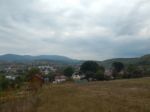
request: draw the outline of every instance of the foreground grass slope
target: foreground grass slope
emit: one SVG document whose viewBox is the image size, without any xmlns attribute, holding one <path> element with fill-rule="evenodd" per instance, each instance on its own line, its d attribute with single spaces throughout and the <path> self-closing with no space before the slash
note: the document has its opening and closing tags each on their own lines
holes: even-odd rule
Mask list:
<svg viewBox="0 0 150 112">
<path fill-rule="evenodd" d="M 142 79 L 121 80 L 110 81 L 102 82 L 94 82 L 83 84 L 79 84 L 69 83 L 57 85 L 48 85 L 44 86 L 41 90 L 33 95 L 23 99 L 17 100 L 12 103 L 6 103 L 1 106 L 1 112 L 54 112 L 150 112 L 150 78 L 140 78 Z M 8 108 L 10 109 L 6 109 L 6 107 Z"/>
</svg>

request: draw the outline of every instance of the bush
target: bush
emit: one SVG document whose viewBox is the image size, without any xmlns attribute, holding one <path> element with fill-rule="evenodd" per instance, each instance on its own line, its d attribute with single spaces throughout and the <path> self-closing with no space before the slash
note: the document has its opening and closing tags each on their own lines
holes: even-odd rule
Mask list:
<svg viewBox="0 0 150 112">
<path fill-rule="evenodd" d="M 128 66 L 126 70 L 126 72 L 123 76 L 123 78 L 136 78 L 143 77 L 143 70 L 136 66 L 131 64 L 131 65 Z"/>
<path fill-rule="evenodd" d="M 96 80 L 104 80 L 105 79 L 104 72 L 101 70 L 100 70 L 96 72 L 95 77 Z"/>
<path fill-rule="evenodd" d="M 115 79 L 118 78 L 116 79 L 120 78 L 119 79 L 123 77 L 121 76 L 123 75 L 119 74 L 124 68 L 124 64 L 120 62 L 113 62 L 112 65 L 113 70 L 113 74 L 112 74 Z"/>
<path fill-rule="evenodd" d="M 2 91 L 8 88 L 9 84 L 9 82 L 5 77 L 5 76 L 0 75 L 0 91 Z"/>
<path fill-rule="evenodd" d="M 70 67 L 68 67 L 64 69 L 64 74 L 65 76 L 70 78 L 74 72 L 74 68 Z"/>
</svg>

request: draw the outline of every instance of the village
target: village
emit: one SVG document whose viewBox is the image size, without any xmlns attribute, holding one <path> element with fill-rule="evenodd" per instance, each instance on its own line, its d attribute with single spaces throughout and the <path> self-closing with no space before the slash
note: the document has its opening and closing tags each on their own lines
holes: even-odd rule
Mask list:
<svg viewBox="0 0 150 112">
<path fill-rule="evenodd" d="M 9 82 L 8 85 L 11 85 L 13 88 L 17 86 L 17 87 L 24 83 L 25 82 L 29 82 L 32 78 L 38 82 L 39 82 L 39 85 L 43 84 L 54 83 L 52 84 L 57 84 L 62 83 L 68 81 L 72 81 L 78 83 L 84 82 L 88 81 L 84 72 L 81 73 L 81 65 L 62 65 L 58 64 L 44 63 L 45 64 L 41 63 L 35 64 L 34 63 L 30 64 L 6 63 L 5 64 L 1 64 L 0 71 L 1 76 L 5 76 L 4 77 L 6 80 L 6 82 Z M 103 71 L 105 75 L 105 76 L 109 77 L 108 76 L 112 79 L 113 79 L 112 75 L 111 70 L 107 70 Z M 92 80 L 91 76 L 90 78 L 89 76 L 89 80 Z M 4 89 L 7 88 L 6 86 Z"/>
<path fill-rule="evenodd" d="M 143 77 L 142 68 L 141 71 L 138 67 L 138 69 L 133 66 L 125 67 L 123 63 L 119 62 L 115 62 L 113 63 L 111 68 L 105 68 L 97 63 L 98 62 L 90 61 L 86 61 L 81 64 L 75 65 L 65 65 L 46 63 L 41 63 L 23 64 L 14 63 L 10 64 L 5 64 L 5 66 L 1 67 L 2 69 L 0 70 L 1 76 L 5 77 L 3 78 L 2 78 L 5 86 L 0 88 L 2 89 L 0 90 L 4 90 L 11 87 L 13 88 L 20 87 L 26 82 L 33 83 L 32 88 L 40 87 L 44 84 L 48 84 L 50 83 L 54 84 L 58 84 L 66 82 L 83 83 L 91 81 L 105 81 L 117 79 L 128 78 L 132 78 Z"/>
<path fill-rule="evenodd" d="M 25 77 L 23 76 L 27 74 L 27 71 L 29 71 L 33 68 L 39 69 L 40 71 L 40 73 L 34 74 L 32 74 L 36 76 L 35 77 L 41 76 L 41 79 L 39 80 L 43 80 L 46 83 L 55 83 L 53 84 L 61 83 L 67 81 L 68 77 L 64 75 L 63 70 L 62 72 L 63 68 L 63 67 L 58 66 L 60 65 L 49 65 L 51 64 L 44 65 L 40 64 L 42 65 L 31 65 L 33 66 L 27 65 L 18 65 L 14 63 L 15 64 L 6 65 L 2 67 L 1 67 L 0 71 L 1 75 L 4 74 L 5 78 L 9 80 L 14 80 L 14 81 L 19 77 Z M 77 80 L 82 80 L 85 76 L 84 74 L 80 74 L 80 66 L 73 66 L 71 67 L 75 70 L 73 70 L 70 78 L 76 81 Z M 111 72 L 110 70 L 106 70 L 105 72 L 106 76 L 111 76 Z M 54 76 L 52 77 L 49 76 Z"/>
</svg>

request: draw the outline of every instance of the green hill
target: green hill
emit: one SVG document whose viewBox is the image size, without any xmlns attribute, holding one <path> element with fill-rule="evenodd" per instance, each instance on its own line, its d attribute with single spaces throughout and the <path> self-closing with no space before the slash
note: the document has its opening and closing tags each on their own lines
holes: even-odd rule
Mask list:
<svg viewBox="0 0 150 112">
<path fill-rule="evenodd" d="M 141 57 L 131 58 L 119 58 L 111 59 L 99 62 L 100 64 L 107 68 L 109 68 L 113 62 L 121 62 L 126 65 L 132 64 L 141 65 L 141 66 L 146 65 L 150 65 L 150 54 L 146 55 L 145 55 Z"/>
</svg>

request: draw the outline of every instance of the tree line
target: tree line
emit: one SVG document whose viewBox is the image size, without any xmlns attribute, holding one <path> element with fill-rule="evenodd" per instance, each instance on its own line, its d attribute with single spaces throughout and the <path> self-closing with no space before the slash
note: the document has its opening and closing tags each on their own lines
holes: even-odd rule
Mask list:
<svg viewBox="0 0 150 112">
<path fill-rule="evenodd" d="M 114 62 L 111 64 L 111 68 L 108 69 L 110 73 L 111 74 L 107 75 L 106 70 L 103 66 L 99 65 L 97 62 L 93 61 L 87 61 L 82 64 L 81 64 L 79 72 L 79 75 L 83 75 L 86 76 L 82 79 L 85 79 L 89 81 L 100 80 L 108 80 L 113 79 L 130 78 L 136 78 L 145 76 L 144 69 L 143 69 L 139 66 L 133 64 L 127 65 L 122 64 L 124 63 L 118 62 Z M 68 76 L 66 77 L 71 77 L 73 72 L 74 72 L 74 71 L 73 67 L 67 67 L 64 71 L 64 75 Z"/>
</svg>

